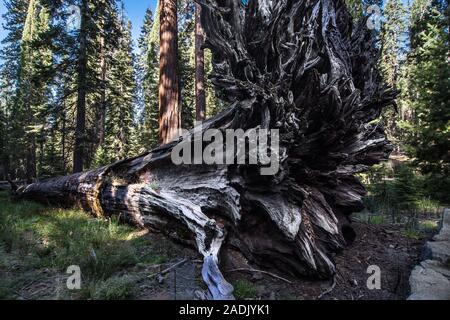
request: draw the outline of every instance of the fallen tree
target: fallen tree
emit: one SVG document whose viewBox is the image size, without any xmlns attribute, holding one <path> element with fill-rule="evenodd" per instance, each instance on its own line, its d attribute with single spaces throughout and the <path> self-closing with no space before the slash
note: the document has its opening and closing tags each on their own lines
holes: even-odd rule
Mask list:
<svg viewBox="0 0 450 320">
<path fill-rule="evenodd" d="M 219 271 L 219 259 L 225 255 L 239 255 L 250 265 L 288 275 L 304 275 L 330 279 L 336 272 L 332 257 L 355 237 L 349 222 L 350 213 L 361 210 L 365 189 L 355 176 L 389 156 L 391 148 L 382 129 L 376 122 L 383 108 L 394 103 L 395 94 L 383 85 L 376 68 L 378 53 L 372 31 L 368 30 L 366 19 L 354 24 L 342 0 L 251 0 L 245 7 L 240 0 L 198 0 L 202 7 L 202 21 L 206 34 L 206 44 L 213 52 L 214 73 L 212 80 L 222 98 L 231 104 L 229 108 L 203 124 L 200 130 L 216 129 L 278 129 L 280 134 L 280 151 L 276 155 L 281 167 L 275 176 L 260 175 L 261 165 L 174 165 L 171 159 L 172 150 L 187 140 L 195 140 L 194 132 L 144 155 L 87 172 L 31 184 L 18 191 L 18 197 L 62 205 L 78 206 L 101 217 L 117 215 L 124 221 L 141 227 L 159 230 L 171 238 L 196 248 L 204 257 L 203 277 L 213 299 L 231 299 L 233 289 Z"/>
</svg>

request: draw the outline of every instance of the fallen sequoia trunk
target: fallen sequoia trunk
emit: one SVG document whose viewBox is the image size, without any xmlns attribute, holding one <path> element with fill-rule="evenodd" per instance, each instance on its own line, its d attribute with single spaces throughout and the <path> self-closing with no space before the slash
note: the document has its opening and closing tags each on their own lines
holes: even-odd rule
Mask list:
<svg viewBox="0 0 450 320">
<path fill-rule="evenodd" d="M 378 53 L 372 32 L 367 29 L 365 19 L 354 25 L 342 0 L 251 0 L 245 7 L 240 0 L 198 0 L 202 7 L 202 21 L 207 36 L 206 45 L 213 51 L 215 72 L 212 79 L 222 98 L 231 104 L 228 109 L 204 123 L 200 130 L 215 128 L 222 130 L 243 128 L 278 129 L 280 134 L 280 170 L 275 176 L 262 176 L 259 171 L 263 165 L 174 165 L 171 159 L 172 150 L 182 142 L 182 138 L 139 157 L 122 161 L 100 169 L 29 185 L 19 191 L 20 197 L 62 205 L 77 205 L 99 216 L 118 215 L 125 221 L 141 227 L 159 230 L 169 237 L 195 247 L 204 257 L 203 276 L 213 299 L 231 299 L 233 288 L 223 277 L 219 269 L 219 260 L 223 255 L 240 254 L 250 265 L 284 274 L 331 278 L 336 272 L 332 257 L 355 237 L 349 223 L 349 215 L 362 208 L 362 198 L 366 191 L 355 175 L 388 157 L 391 148 L 381 127 L 375 122 L 384 107 L 393 104 L 395 93 L 383 86 L 376 68 Z M 196 138 L 192 131 L 183 141 Z"/>
</svg>

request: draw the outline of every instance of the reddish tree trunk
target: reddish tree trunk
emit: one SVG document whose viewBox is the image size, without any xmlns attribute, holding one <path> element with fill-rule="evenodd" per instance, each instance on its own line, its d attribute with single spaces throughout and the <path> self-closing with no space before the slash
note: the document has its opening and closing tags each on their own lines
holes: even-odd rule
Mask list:
<svg viewBox="0 0 450 320">
<path fill-rule="evenodd" d="M 159 132 L 159 143 L 166 144 L 176 137 L 181 124 L 179 102 L 180 95 L 179 90 L 178 64 L 177 9 L 177 4 L 176 0 L 162 0 L 160 3 L 160 69 L 159 100 L 160 114 L 159 121 L 160 125 Z"/>
</svg>

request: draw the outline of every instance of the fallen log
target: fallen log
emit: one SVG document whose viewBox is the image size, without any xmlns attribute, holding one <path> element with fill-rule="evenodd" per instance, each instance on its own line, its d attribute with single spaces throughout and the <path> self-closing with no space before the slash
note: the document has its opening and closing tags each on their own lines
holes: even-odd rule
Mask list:
<svg viewBox="0 0 450 320">
<path fill-rule="evenodd" d="M 141 156 L 87 172 L 31 184 L 18 191 L 18 197 L 67 206 L 78 206 L 101 217 L 119 216 L 124 221 L 141 227 L 158 230 L 175 240 L 197 248 L 205 259 L 202 274 L 213 299 L 231 299 L 233 288 L 223 277 L 219 268 L 220 258 L 231 253 L 240 255 L 252 266 L 286 275 L 332 278 L 336 272 L 333 256 L 356 237 L 350 225 L 350 213 L 361 210 L 365 189 L 355 176 L 388 157 L 392 149 L 376 120 L 384 107 L 393 104 L 395 93 L 384 86 L 376 68 L 378 53 L 373 32 L 367 29 L 365 19 L 354 24 L 342 0 L 250 0 L 246 6 L 239 0 L 197 0 L 202 7 L 202 21 L 206 34 L 206 46 L 212 50 L 214 70 L 212 80 L 221 97 L 230 104 L 229 108 L 177 140 Z M 279 150 L 269 150 L 281 166 L 275 175 L 261 175 L 262 164 L 206 165 L 173 164 L 172 154 L 181 144 L 194 143 L 211 127 L 224 132 L 231 129 L 270 129 L 279 131 Z M 200 152 L 207 149 L 202 142 Z M 246 149 L 246 159 L 251 156 Z"/>
</svg>

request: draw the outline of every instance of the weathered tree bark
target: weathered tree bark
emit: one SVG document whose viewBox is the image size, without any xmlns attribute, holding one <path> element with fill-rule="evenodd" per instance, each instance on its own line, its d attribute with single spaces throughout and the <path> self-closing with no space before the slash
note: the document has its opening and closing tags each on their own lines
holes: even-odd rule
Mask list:
<svg viewBox="0 0 450 320">
<path fill-rule="evenodd" d="M 78 62 L 78 77 L 77 82 L 78 90 L 76 109 L 76 118 L 75 141 L 73 156 L 73 172 L 76 173 L 83 171 L 84 165 L 85 150 L 86 104 L 87 78 L 87 23 L 89 6 L 88 4 L 88 0 L 81 0 L 81 20 L 79 40 L 80 44 Z"/>
<path fill-rule="evenodd" d="M 361 210 L 365 189 L 354 175 L 387 158 L 392 149 L 381 127 L 375 123 L 383 108 L 393 103 L 396 94 L 384 86 L 376 69 L 378 53 L 373 35 L 367 28 L 364 20 L 355 25 L 342 0 L 251 0 L 245 8 L 240 0 L 198 0 L 202 7 L 202 22 L 206 35 L 206 44 L 213 52 L 215 71 L 212 80 L 221 94 L 230 104 L 229 108 L 203 124 L 202 131 L 215 127 L 221 130 L 263 128 L 280 130 L 280 152 L 276 154 L 282 168 L 276 176 L 260 176 L 261 165 L 191 165 L 174 166 L 170 155 L 183 138 L 134 159 L 128 159 L 100 169 L 30 185 L 20 191 L 21 197 L 67 205 L 79 205 L 86 210 L 101 216 L 119 215 L 123 220 L 142 227 L 159 230 L 174 239 L 196 247 L 204 257 L 203 277 L 214 299 L 232 298 L 232 288 L 219 272 L 219 258 L 238 254 L 253 266 L 294 276 L 301 275 L 328 278 L 336 273 L 333 254 L 342 250 L 355 235 L 350 225 L 350 213 Z M 196 140 L 197 135 L 192 132 L 188 139 Z"/>
<path fill-rule="evenodd" d="M 161 0 L 159 4 L 160 6 L 160 72 L 159 95 L 159 101 L 160 113 L 159 122 L 160 126 L 159 131 L 159 140 L 160 144 L 164 144 L 173 140 L 178 134 L 181 124 L 179 99 L 180 101 L 178 67 L 178 48 L 177 5 L 177 0 Z"/>
<path fill-rule="evenodd" d="M 202 47 L 204 43 L 204 38 L 203 29 L 201 23 L 201 6 L 198 4 L 196 4 L 195 11 L 195 76 L 196 110 L 196 121 L 204 121 L 206 118 L 206 105 L 205 82 L 205 72 L 204 55 L 204 51 Z"/>
</svg>

